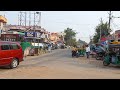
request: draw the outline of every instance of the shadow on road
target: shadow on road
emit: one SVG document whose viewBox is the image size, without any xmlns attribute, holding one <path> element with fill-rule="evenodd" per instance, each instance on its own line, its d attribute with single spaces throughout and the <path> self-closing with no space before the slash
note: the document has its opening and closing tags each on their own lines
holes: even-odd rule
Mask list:
<svg viewBox="0 0 120 90">
<path fill-rule="evenodd" d="M 2 69 L 6 70 L 11 69 L 7 66 L 0 66 L 0 71 Z"/>
</svg>

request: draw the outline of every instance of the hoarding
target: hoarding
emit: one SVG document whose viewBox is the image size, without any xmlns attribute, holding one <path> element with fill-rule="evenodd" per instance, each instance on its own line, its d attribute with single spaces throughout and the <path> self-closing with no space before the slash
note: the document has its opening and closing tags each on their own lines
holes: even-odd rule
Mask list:
<svg viewBox="0 0 120 90">
<path fill-rule="evenodd" d="M 19 37 L 19 35 L 17 34 L 1 34 L 1 40 L 6 41 L 18 41 Z"/>
<path fill-rule="evenodd" d="M 37 36 L 36 32 L 25 32 L 25 37 L 36 37 Z"/>
</svg>

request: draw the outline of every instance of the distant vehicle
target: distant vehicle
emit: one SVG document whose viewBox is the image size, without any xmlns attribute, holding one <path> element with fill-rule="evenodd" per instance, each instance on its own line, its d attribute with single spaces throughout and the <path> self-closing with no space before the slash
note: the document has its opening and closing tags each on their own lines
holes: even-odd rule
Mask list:
<svg viewBox="0 0 120 90">
<path fill-rule="evenodd" d="M 65 46 L 63 45 L 61 45 L 61 49 L 65 49 Z"/>
<path fill-rule="evenodd" d="M 53 45 L 52 44 L 51 50 L 55 50 L 55 46 Z"/>
<path fill-rule="evenodd" d="M 15 42 L 1 41 L 0 42 L 0 66 L 8 66 L 12 69 L 17 67 L 22 60 L 23 62 L 23 53 L 22 48 L 19 43 Z"/>
<path fill-rule="evenodd" d="M 57 44 L 55 45 L 55 49 L 58 49 L 59 48 Z"/>
</svg>

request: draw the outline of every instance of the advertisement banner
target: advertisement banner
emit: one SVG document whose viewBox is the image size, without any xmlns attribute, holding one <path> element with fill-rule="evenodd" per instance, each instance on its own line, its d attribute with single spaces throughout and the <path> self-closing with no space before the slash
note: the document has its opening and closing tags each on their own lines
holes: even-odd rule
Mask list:
<svg viewBox="0 0 120 90">
<path fill-rule="evenodd" d="M 36 33 L 36 37 L 39 38 L 41 37 L 41 33 L 37 32 Z"/>
<path fill-rule="evenodd" d="M 37 36 L 36 32 L 25 32 L 25 37 L 36 37 Z"/>
</svg>

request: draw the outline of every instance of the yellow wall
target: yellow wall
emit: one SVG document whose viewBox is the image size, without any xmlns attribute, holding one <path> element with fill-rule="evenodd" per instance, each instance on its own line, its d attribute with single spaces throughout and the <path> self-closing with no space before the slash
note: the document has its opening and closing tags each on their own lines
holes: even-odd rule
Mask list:
<svg viewBox="0 0 120 90">
<path fill-rule="evenodd" d="M 0 21 L 4 22 L 2 23 L 7 23 L 7 19 L 1 15 L 0 16 Z"/>
</svg>

